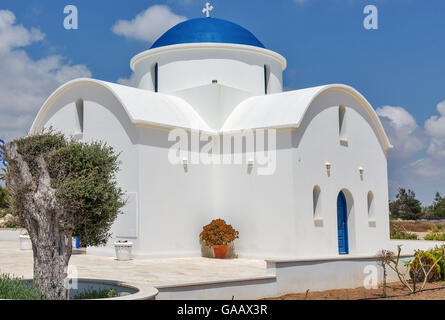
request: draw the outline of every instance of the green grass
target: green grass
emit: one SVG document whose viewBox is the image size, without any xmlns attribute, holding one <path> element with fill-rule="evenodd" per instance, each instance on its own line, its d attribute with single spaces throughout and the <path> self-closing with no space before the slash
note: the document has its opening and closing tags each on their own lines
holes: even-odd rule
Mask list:
<svg viewBox="0 0 445 320">
<path fill-rule="evenodd" d="M 90 288 L 74 296 L 73 299 L 76 300 L 100 299 L 118 297 L 118 295 L 114 289 L 104 289 L 96 290 L 94 289 Z"/>
<path fill-rule="evenodd" d="M 34 287 L 21 278 L 14 277 L 8 274 L 0 274 L 0 299 L 23 300 L 43 300 L 44 298 L 38 289 Z"/>
</svg>

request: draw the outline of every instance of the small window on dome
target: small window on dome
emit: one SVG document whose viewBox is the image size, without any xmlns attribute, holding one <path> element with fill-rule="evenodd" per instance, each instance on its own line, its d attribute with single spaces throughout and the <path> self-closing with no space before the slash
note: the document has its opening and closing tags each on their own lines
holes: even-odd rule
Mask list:
<svg viewBox="0 0 445 320">
<path fill-rule="evenodd" d="M 265 94 L 267 95 L 269 90 L 270 74 L 270 67 L 268 65 L 264 65 L 264 76 Z"/>
<path fill-rule="evenodd" d="M 151 75 L 152 75 L 153 87 L 154 92 L 158 92 L 158 63 L 154 63 L 152 66 Z"/>
<path fill-rule="evenodd" d="M 77 121 L 78 119 L 77 123 L 76 134 L 82 134 L 84 131 L 84 100 L 82 99 L 77 99 L 75 105 L 76 105 Z"/>
<path fill-rule="evenodd" d="M 345 118 L 346 114 L 346 109 L 344 105 L 340 105 L 338 109 L 339 130 L 339 136 L 341 141 L 347 141 L 346 134 L 346 122 Z"/>
</svg>

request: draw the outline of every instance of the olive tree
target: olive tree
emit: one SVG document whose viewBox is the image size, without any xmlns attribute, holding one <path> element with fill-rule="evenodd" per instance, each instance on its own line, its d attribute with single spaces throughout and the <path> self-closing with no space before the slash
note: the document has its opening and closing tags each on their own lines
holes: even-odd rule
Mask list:
<svg viewBox="0 0 445 320">
<path fill-rule="evenodd" d="M 72 252 L 72 236 L 78 236 L 84 245 L 95 246 L 105 245 L 110 235 L 110 229 L 121 209 L 125 204 L 122 190 L 118 187 L 115 176 L 119 168 L 118 156 L 112 148 L 101 142 L 82 143 L 67 139 L 63 134 L 47 131 L 38 134 L 17 139 L 4 145 L 3 152 L 8 165 L 5 176 L 7 189 L 11 198 L 11 207 L 13 214 L 17 216 L 21 225 L 28 231 L 32 243 L 34 262 L 34 283 L 47 299 L 66 299 L 68 294 L 66 287 L 67 269 Z"/>
</svg>

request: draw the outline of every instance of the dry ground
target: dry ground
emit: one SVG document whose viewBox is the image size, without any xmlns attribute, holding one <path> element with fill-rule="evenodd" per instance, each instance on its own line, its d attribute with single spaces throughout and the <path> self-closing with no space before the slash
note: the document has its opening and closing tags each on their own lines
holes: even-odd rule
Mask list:
<svg viewBox="0 0 445 320">
<path fill-rule="evenodd" d="M 426 221 L 404 220 L 398 221 L 400 220 L 391 220 L 390 225 L 391 229 L 396 226 L 403 227 L 406 231 L 417 234 L 419 240 L 423 240 L 425 236 L 429 233 L 436 227 L 441 227 L 445 231 L 445 221 Z"/>
<path fill-rule="evenodd" d="M 445 282 L 441 281 L 440 282 L 430 283 L 426 285 L 425 291 L 409 295 L 409 290 L 398 282 L 388 284 L 387 292 L 388 298 L 384 299 L 382 297 L 382 288 L 368 290 L 363 287 L 353 289 L 331 290 L 316 292 L 311 292 L 295 294 L 289 294 L 281 297 L 266 299 L 269 300 L 361 300 L 365 299 L 374 300 L 445 300 Z"/>
</svg>

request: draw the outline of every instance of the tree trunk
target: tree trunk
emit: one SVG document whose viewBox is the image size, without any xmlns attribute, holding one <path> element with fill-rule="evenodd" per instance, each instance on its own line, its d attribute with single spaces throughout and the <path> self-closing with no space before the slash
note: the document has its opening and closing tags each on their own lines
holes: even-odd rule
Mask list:
<svg viewBox="0 0 445 320">
<path fill-rule="evenodd" d="M 387 296 L 387 277 L 386 264 L 383 264 L 383 297 L 386 298 Z"/>
<path fill-rule="evenodd" d="M 35 160 L 39 171 L 33 176 L 30 171 L 29 166 L 18 151 L 17 143 L 12 142 L 5 147 L 10 177 L 7 186 L 8 190 L 14 198 L 16 211 L 21 223 L 29 233 L 33 248 L 34 266 L 34 284 L 48 300 L 67 300 L 67 288 L 65 284 L 67 276 L 67 268 L 72 252 L 72 227 L 67 221 L 68 213 L 57 205 L 56 192 L 52 187 L 46 164 L 43 158 L 38 156 Z"/>
<path fill-rule="evenodd" d="M 71 234 L 64 233 L 59 235 L 48 232 L 39 232 L 38 236 L 30 237 L 33 244 L 34 268 L 34 285 L 44 294 L 47 299 L 56 300 L 64 300 L 68 299 L 69 295 L 67 283 L 67 270 L 70 257 L 72 253 L 72 242 Z"/>
</svg>

